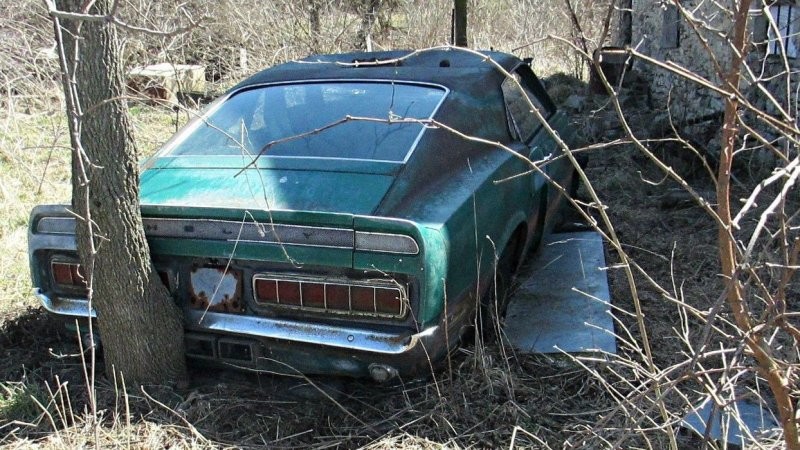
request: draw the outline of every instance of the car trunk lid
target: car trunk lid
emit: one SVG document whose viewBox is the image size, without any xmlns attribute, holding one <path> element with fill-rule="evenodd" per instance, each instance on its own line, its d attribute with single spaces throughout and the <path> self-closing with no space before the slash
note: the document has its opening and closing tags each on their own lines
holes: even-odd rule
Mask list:
<svg viewBox="0 0 800 450">
<path fill-rule="evenodd" d="M 379 161 L 308 158 L 271 158 L 213 157 L 159 157 L 147 165 L 141 176 L 140 196 L 146 231 L 155 251 L 173 255 L 198 256 L 212 252 L 219 258 L 234 252 L 230 242 L 237 242 L 236 255 L 264 261 L 292 261 L 304 263 L 350 267 L 355 243 L 354 216 L 369 216 L 376 210 L 402 168 L 401 164 Z M 210 243 L 220 248 L 213 252 Z"/>
<path fill-rule="evenodd" d="M 140 196 L 142 205 L 277 210 L 310 211 L 369 215 L 376 209 L 394 180 L 392 175 L 368 173 L 336 172 L 317 170 L 298 170 L 275 168 L 263 168 L 242 170 L 234 168 L 161 168 L 149 170 L 142 174 Z"/>
</svg>

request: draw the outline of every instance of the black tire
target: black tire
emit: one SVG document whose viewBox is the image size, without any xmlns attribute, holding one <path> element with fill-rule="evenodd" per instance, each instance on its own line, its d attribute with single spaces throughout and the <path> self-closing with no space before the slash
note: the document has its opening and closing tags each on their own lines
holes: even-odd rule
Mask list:
<svg viewBox="0 0 800 450">
<path fill-rule="evenodd" d="M 502 334 L 502 322 L 504 318 L 512 289 L 519 260 L 521 247 L 524 243 L 523 233 L 517 232 L 512 237 L 501 254 L 497 261 L 492 281 L 482 296 L 479 310 L 477 323 L 479 327 L 479 333 L 487 343 L 499 340 Z"/>
<path fill-rule="evenodd" d="M 539 203 L 539 210 L 537 214 L 535 227 L 533 231 L 533 238 L 530 247 L 529 252 L 534 252 L 538 250 L 544 237 L 546 223 L 548 204 L 548 191 L 546 185 L 543 189 Z M 518 245 L 524 245 L 523 241 Z"/>
<path fill-rule="evenodd" d="M 567 191 L 571 198 L 577 198 L 577 194 L 581 184 L 581 180 L 577 170 L 573 170 L 570 185 Z M 588 154 L 579 154 L 576 158 L 581 170 L 585 170 L 588 164 Z"/>
<path fill-rule="evenodd" d="M 577 195 L 581 182 L 580 177 L 577 172 L 573 172 L 570 182 L 570 185 L 567 191 L 569 197 L 575 199 Z"/>
</svg>

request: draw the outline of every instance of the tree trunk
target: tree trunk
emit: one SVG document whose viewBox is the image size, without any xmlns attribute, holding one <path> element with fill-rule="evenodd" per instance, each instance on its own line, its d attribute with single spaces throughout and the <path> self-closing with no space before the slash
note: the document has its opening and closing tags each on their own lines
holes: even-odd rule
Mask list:
<svg viewBox="0 0 800 450">
<path fill-rule="evenodd" d="M 743 286 L 740 280 L 743 263 L 737 255 L 732 216 L 732 208 L 730 182 L 739 129 L 740 97 L 733 94 L 725 98 L 725 105 L 722 132 L 722 144 L 717 179 L 717 211 L 720 221 L 718 228 L 719 248 L 722 274 L 725 279 L 728 304 L 747 346 L 755 358 L 760 369 L 759 374 L 765 378 L 774 396 L 783 430 L 786 447 L 791 450 L 800 449 L 800 435 L 791 385 L 788 378 L 784 373 L 788 370 L 772 357 L 770 345 L 759 326 L 754 324 Z M 748 31 L 747 22 L 751 4 L 751 0 L 741 0 L 734 12 L 734 21 L 733 34 L 729 39 L 731 56 L 731 65 L 726 74 L 723 87 L 731 92 L 739 92 L 742 77 L 741 72 L 745 59 L 748 42 Z"/>
<path fill-rule="evenodd" d="M 355 45 L 358 50 L 371 50 L 371 34 L 375 22 L 375 18 L 381 5 L 381 0 L 361 0 L 360 4 L 363 8 L 361 12 L 361 25 L 358 31 Z"/>
<path fill-rule="evenodd" d="M 323 6 L 322 0 L 310 0 L 309 8 L 309 22 L 310 28 L 312 53 L 320 53 L 321 20 L 321 11 L 324 5 Z"/>
<path fill-rule="evenodd" d="M 139 383 L 159 383 L 182 380 L 185 376 L 185 363 L 182 314 L 169 295 L 152 265 L 140 213 L 138 157 L 127 112 L 116 31 L 114 26 L 104 21 L 82 21 L 61 19 L 61 29 L 55 29 L 63 44 L 64 55 L 62 65 L 73 156 L 72 160 L 73 210 L 78 216 L 77 237 L 78 253 L 90 287 L 90 298 L 97 314 L 107 373 L 122 372 L 126 379 Z M 81 12 L 82 0 L 59 0 L 57 4 L 60 11 Z M 106 15 L 110 6 L 108 0 L 97 0 L 88 13 Z"/>
</svg>

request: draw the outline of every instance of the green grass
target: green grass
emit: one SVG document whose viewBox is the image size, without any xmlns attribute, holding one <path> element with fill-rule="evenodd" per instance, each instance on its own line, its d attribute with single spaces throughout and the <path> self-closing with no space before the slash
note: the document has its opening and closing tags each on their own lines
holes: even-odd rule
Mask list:
<svg viewBox="0 0 800 450">
<path fill-rule="evenodd" d="M 141 159 L 145 159 L 154 153 L 182 126 L 194 115 L 195 111 L 181 110 L 176 112 L 164 107 L 141 104 L 137 104 L 130 107 L 129 111 L 134 129 L 134 134 Z"/>
<path fill-rule="evenodd" d="M 0 305 L 0 319 L 7 318 L 11 313 L 36 304 L 30 293 L 30 280 L 27 259 L 27 221 L 31 208 L 37 204 L 69 201 L 69 187 L 70 167 L 69 150 L 65 147 L 68 143 L 68 134 L 63 114 L 47 113 L 32 115 L 17 113 L 10 115 L 6 114 L 0 117 L 0 245 L 4 250 L 0 263 L 0 294 L 4 300 Z"/>
<path fill-rule="evenodd" d="M 27 222 L 31 210 L 35 205 L 53 203 L 69 203 L 71 198 L 70 174 L 71 156 L 66 118 L 59 103 L 52 102 L 46 105 L 39 114 L 24 114 L 11 107 L 4 108 L 0 113 L 0 248 L 4 249 L 0 263 L 0 323 L 30 306 L 39 305 L 31 293 L 27 251 Z M 169 109 L 153 106 L 137 105 L 131 108 L 131 115 L 142 160 L 153 153 L 175 132 L 176 114 Z M 182 113 L 176 117 L 179 125 L 186 123 L 187 113 Z"/>
<path fill-rule="evenodd" d="M 15 421 L 25 423 L 32 423 L 37 421 L 43 412 L 41 405 L 47 405 L 48 401 L 45 394 L 41 389 L 38 384 L 25 382 L 0 382 L 0 423 Z"/>
</svg>

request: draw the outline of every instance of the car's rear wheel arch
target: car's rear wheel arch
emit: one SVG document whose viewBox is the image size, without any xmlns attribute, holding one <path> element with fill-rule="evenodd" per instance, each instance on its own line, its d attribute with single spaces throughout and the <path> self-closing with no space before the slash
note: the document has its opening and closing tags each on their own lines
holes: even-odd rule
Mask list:
<svg viewBox="0 0 800 450">
<path fill-rule="evenodd" d="M 541 190 L 535 203 L 537 208 L 536 213 L 532 218 L 529 230 L 529 234 L 531 237 L 531 241 L 528 245 L 528 247 L 532 252 L 538 249 L 544 236 L 547 225 L 546 221 L 549 204 L 549 189 L 545 185 Z"/>
<path fill-rule="evenodd" d="M 500 334 L 500 324 L 504 316 L 512 288 L 514 277 L 522 262 L 529 228 L 525 222 L 520 222 L 513 230 L 502 246 L 502 250 L 498 251 L 492 265 L 493 272 L 490 280 L 481 296 L 480 308 L 477 312 L 479 318 L 476 322 L 480 328 L 480 335 L 490 340 L 495 340 Z"/>
<path fill-rule="evenodd" d="M 510 259 L 512 265 L 512 269 L 515 273 L 521 264 L 523 259 L 524 250 L 526 247 L 529 231 L 527 223 L 521 221 L 513 230 L 509 237 L 504 244 L 501 251 L 498 254 L 498 261 L 505 256 Z"/>
</svg>

